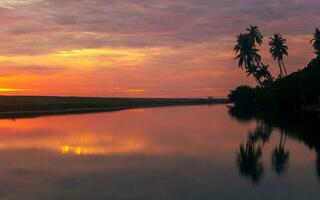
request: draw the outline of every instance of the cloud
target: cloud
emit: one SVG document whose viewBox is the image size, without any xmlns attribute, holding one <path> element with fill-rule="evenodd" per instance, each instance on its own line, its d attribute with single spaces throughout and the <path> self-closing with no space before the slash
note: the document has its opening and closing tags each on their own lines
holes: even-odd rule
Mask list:
<svg viewBox="0 0 320 200">
<path fill-rule="evenodd" d="M 172 87 L 177 90 L 184 91 L 190 88 L 211 88 L 215 85 L 215 90 L 227 91 L 246 79 L 236 67 L 232 52 L 235 35 L 244 30 L 250 24 L 257 24 L 265 34 L 267 40 L 269 35 L 275 32 L 280 32 L 288 37 L 289 47 L 289 53 L 296 56 L 288 59 L 288 67 L 290 72 L 305 64 L 312 56 L 312 50 L 308 43 L 314 27 L 319 25 L 320 15 L 319 16 L 320 5 L 319 0 L 179 0 L 67 0 L 12 0 L 0 2 L 0 22 L 2 26 L 0 33 L 0 56 L 15 58 L 14 66 L 2 62 L 2 66 L 17 67 L 12 70 L 3 67 L 2 74 L 6 73 L 41 74 L 49 75 L 66 71 L 80 75 L 70 78 L 71 87 L 78 83 L 80 79 L 89 80 L 91 85 L 95 87 L 106 88 L 118 87 L 125 88 L 141 88 L 146 89 L 146 95 L 154 89 L 163 90 Z M 62 52 L 87 50 L 99 52 L 105 50 L 115 49 L 125 52 L 136 50 L 143 54 L 139 62 L 128 62 L 129 56 L 109 55 L 100 55 L 82 56 L 72 59 L 57 59 L 56 54 Z M 268 55 L 267 49 L 264 45 L 262 53 Z M 268 57 L 265 62 L 273 63 Z M 36 62 L 34 58 L 42 58 Z M 29 69 L 22 66 L 32 66 Z M 87 74 L 82 74 L 85 68 Z M 95 69 L 86 70 L 91 67 Z M 56 55 L 51 57 L 46 55 Z M 24 57 L 23 61 L 19 58 Z"/>
<path fill-rule="evenodd" d="M 319 19 L 317 13 L 320 8 L 319 2 L 314 0 L 241 0 L 237 1 L 233 0 L 220 1 L 216 0 L 202 0 L 198 1 L 188 0 L 171 1 L 167 0 L 125 0 L 121 1 L 107 0 L 39 0 L 37 1 L 6 1 L 3 5 L 12 5 L 13 10 L 5 14 L 1 21 L 14 21 L 14 24 L 6 24 L 5 29 L 5 36 L 15 40 L 18 46 L 15 50 L 18 54 L 23 52 L 40 53 L 46 50 L 51 51 L 67 48 L 98 48 L 104 46 L 132 46 L 136 47 L 153 46 L 181 46 L 187 43 L 214 41 L 226 36 L 234 35 L 253 22 L 266 28 L 268 33 L 275 30 L 281 31 L 285 28 L 291 34 L 303 34 L 310 33 L 312 27 L 317 25 Z M 0 50 L 4 53 L 15 53 L 5 50 Z M 271 22 L 274 27 L 269 26 Z M 284 23 L 288 25 L 283 27 Z"/>
<path fill-rule="evenodd" d="M 60 73 L 66 70 L 66 68 L 62 67 L 57 67 L 39 66 L 21 66 L 17 67 L 13 66 L 0 66 L 0 75 L 2 78 L 4 77 L 22 75 L 39 75 L 37 76 L 50 75 Z"/>
<path fill-rule="evenodd" d="M 0 8 L 1 7 L 9 9 L 14 9 L 14 7 L 20 5 L 24 5 L 29 4 L 40 0 L 1 0 L 0 4 Z"/>
</svg>

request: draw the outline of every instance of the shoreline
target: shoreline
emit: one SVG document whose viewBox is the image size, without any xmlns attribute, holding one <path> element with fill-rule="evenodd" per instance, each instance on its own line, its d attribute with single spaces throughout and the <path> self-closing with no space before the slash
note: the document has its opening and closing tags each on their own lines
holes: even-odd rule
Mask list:
<svg viewBox="0 0 320 200">
<path fill-rule="evenodd" d="M 125 98 L 103 97 L 66 97 L 44 96 L 0 96 L 0 118 L 24 118 L 46 116 L 57 115 L 80 114 L 117 111 L 130 109 L 143 108 L 177 106 L 206 105 L 225 104 L 229 103 L 228 99 L 220 98 L 214 99 L 216 98 Z"/>
</svg>

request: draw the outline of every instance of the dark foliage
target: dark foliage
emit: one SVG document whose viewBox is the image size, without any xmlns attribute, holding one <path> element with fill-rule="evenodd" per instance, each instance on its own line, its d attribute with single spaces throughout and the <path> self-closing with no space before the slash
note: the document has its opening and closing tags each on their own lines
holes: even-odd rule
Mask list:
<svg viewBox="0 0 320 200">
<path fill-rule="evenodd" d="M 258 85 L 262 87 L 268 86 L 273 80 L 272 76 L 268 69 L 269 65 L 264 64 L 257 48 L 259 46 L 263 43 L 263 36 L 257 26 L 250 26 L 245 33 L 240 33 L 237 37 L 236 46 L 235 44 L 234 50 L 236 54 L 235 60 L 238 60 L 238 65 L 240 68 L 245 70 L 248 76 L 253 76 Z"/>
<path fill-rule="evenodd" d="M 278 79 L 271 83 L 268 87 L 262 88 L 260 87 L 252 88 L 248 86 L 241 86 L 232 91 L 229 95 L 229 99 L 237 106 L 259 109 L 262 109 L 299 110 L 308 106 L 318 104 L 319 99 L 320 95 L 320 56 L 314 59 L 303 69 L 293 73 L 284 78 Z"/>
<path fill-rule="evenodd" d="M 288 56 L 288 47 L 286 43 L 287 41 L 279 32 L 278 34 L 274 34 L 273 37 L 270 38 L 270 40 L 269 44 L 270 48 L 269 50 L 271 55 L 274 60 L 277 60 L 279 68 L 280 73 L 279 76 L 282 77 L 286 76 L 287 75 L 287 71 L 283 62 L 284 56 Z"/>
<path fill-rule="evenodd" d="M 313 35 L 313 39 L 310 41 L 314 49 L 314 53 L 318 56 L 320 56 L 320 32 L 319 28 L 315 28 L 315 31 Z"/>
<path fill-rule="evenodd" d="M 239 86 L 228 95 L 229 100 L 232 102 L 236 103 L 237 106 L 245 107 L 249 107 L 252 105 L 254 105 L 255 99 L 256 94 L 254 89 L 248 86 Z"/>
</svg>

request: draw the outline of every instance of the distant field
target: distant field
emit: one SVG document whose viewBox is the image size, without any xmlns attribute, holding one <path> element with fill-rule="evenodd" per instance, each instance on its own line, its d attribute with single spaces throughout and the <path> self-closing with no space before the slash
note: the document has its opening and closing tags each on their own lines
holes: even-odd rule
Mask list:
<svg viewBox="0 0 320 200">
<path fill-rule="evenodd" d="M 87 97 L 57 97 L 35 96 L 0 96 L 0 117 L 18 117 L 57 114 L 80 113 L 92 112 L 107 111 L 111 111 L 134 108 L 164 106 L 187 105 L 214 104 L 219 104 L 228 103 L 227 99 L 196 98 L 109 98 Z"/>
</svg>

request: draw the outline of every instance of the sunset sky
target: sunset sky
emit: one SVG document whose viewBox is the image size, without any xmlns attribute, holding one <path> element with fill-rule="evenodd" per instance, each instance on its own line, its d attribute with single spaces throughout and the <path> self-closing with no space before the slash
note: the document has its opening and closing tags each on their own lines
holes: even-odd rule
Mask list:
<svg viewBox="0 0 320 200">
<path fill-rule="evenodd" d="M 153 0 L 0 0 L 0 94 L 37 95 L 107 96 L 152 97 L 182 97 L 225 96 L 231 89 L 241 84 L 254 84 L 253 80 L 247 77 L 237 66 L 234 56 L 233 47 L 235 43 L 235 36 L 251 24 L 258 25 L 266 37 L 262 52 L 264 62 L 271 65 L 275 77 L 277 70 L 276 62 L 272 61 L 267 51 L 267 44 L 272 33 L 280 32 L 288 38 L 289 58 L 285 60 L 289 73 L 302 67 L 314 56 L 309 42 L 315 27 L 320 25 L 320 0 Z"/>
</svg>

